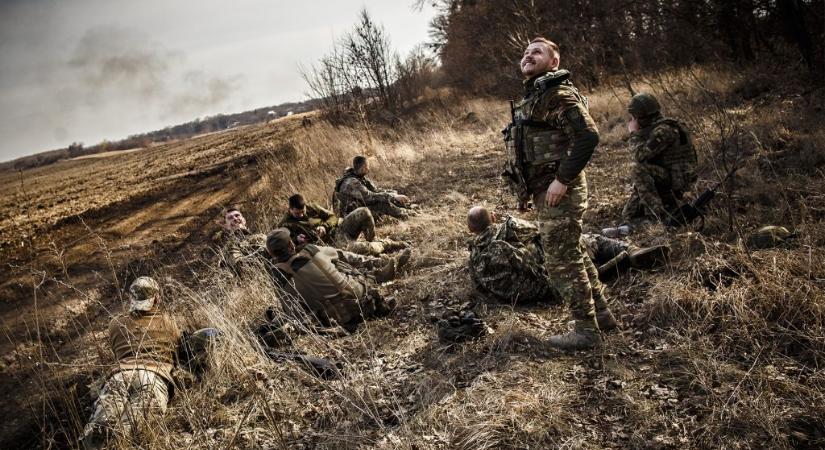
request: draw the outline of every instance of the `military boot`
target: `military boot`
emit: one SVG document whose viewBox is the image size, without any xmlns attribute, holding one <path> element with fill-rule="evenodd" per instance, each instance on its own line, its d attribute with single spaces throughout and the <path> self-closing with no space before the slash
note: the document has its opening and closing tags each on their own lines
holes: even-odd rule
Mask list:
<svg viewBox="0 0 825 450">
<path fill-rule="evenodd" d="M 382 283 L 394 279 L 397 275 L 398 271 L 408 263 L 411 257 L 411 249 L 406 249 L 398 255 L 392 258 L 387 258 L 386 263 L 379 269 L 373 272 L 375 279 L 380 283 Z"/>
<path fill-rule="evenodd" d="M 610 309 L 607 308 L 600 311 L 596 312 L 596 319 L 598 327 L 600 331 L 605 332 L 610 331 L 618 327 L 618 323 L 615 318 Z"/>
<path fill-rule="evenodd" d="M 669 259 L 670 247 L 666 245 L 659 245 L 641 248 L 632 248 L 628 253 L 628 258 L 630 266 L 637 269 L 649 269 L 663 265 L 667 263 Z"/>
<path fill-rule="evenodd" d="M 569 351 L 591 349 L 597 347 L 601 342 L 601 338 L 597 330 L 596 322 L 593 318 L 588 321 L 576 321 L 573 330 L 567 333 L 558 335 L 554 335 L 549 338 L 549 344 L 554 347 L 563 350 Z"/>
<path fill-rule="evenodd" d="M 383 239 L 379 241 L 383 244 L 384 248 L 384 252 L 388 253 L 406 249 L 410 247 L 409 243 L 402 241 L 397 241 L 390 239 Z"/>
</svg>

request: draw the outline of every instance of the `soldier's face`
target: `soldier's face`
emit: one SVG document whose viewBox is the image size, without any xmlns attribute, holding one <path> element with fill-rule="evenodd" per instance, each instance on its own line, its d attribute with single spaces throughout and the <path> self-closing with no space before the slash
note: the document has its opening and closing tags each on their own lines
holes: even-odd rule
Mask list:
<svg viewBox="0 0 825 450">
<path fill-rule="evenodd" d="M 304 206 L 300 208 L 289 208 L 289 212 L 292 217 L 296 219 L 302 219 L 305 217 L 306 211 L 306 206 Z"/>
<path fill-rule="evenodd" d="M 546 44 L 539 42 L 529 44 L 525 50 L 520 62 L 522 74 L 527 78 L 553 70 L 558 67 L 559 59 L 551 49 Z"/>
<path fill-rule="evenodd" d="M 230 231 L 234 231 L 246 229 L 246 221 L 244 217 L 240 211 L 230 211 L 225 215 L 225 219 L 224 228 Z"/>
<path fill-rule="evenodd" d="M 361 175 L 365 175 L 369 173 L 369 163 L 367 162 L 366 161 L 360 169 L 359 167 L 358 173 Z"/>
</svg>

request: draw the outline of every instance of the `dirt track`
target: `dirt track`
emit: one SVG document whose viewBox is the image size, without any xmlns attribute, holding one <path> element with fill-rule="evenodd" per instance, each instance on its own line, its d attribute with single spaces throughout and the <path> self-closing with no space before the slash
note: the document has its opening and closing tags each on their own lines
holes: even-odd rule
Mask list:
<svg viewBox="0 0 825 450">
<path fill-rule="evenodd" d="M 157 267 L 182 261 L 186 258 L 180 249 L 201 249 L 208 239 L 212 221 L 224 205 L 244 201 L 246 192 L 258 181 L 257 160 L 297 127 L 299 121 L 291 119 L 219 134 L 212 134 L 132 152 L 97 158 L 72 160 L 21 172 L 0 172 L 0 186 L 2 198 L 0 225 L 0 319 L 6 336 L 0 344 L 0 368 L 5 374 L 0 382 L 0 397 L 9 420 L 0 425 L 0 442 L 23 442 L 33 431 L 29 415 L 12 414 L 19 409 L 26 411 L 37 405 L 25 404 L 34 397 L 22 395 L 20 389 L 33 395 L 38 390 L 27 377 L 19 368 L 30 366 L 26 360 L 37 357 L 32 342 L 38 335 L 50 341 L 62 357 L 71 357 L 82 333 L 68 324 L 80 322 L 100 328 L 106 310 L 117 307 L 120 282 L 136 273 L 147 273 Z"/>
</svg>

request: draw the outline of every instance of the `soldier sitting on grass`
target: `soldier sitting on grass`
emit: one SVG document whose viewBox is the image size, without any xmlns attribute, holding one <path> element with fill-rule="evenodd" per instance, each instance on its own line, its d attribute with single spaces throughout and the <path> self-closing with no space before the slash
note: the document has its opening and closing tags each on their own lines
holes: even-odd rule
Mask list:
<svg viewBox="0 0 825 450">
<path fill-rule="evenodd" d="M 290 237 L 290 231 L 284 228 L 277 228 L 267 236 L 266 249 L 275 261 L 276 281 L 289 295 L 281 297 L 283 310 L 293 318 L 302 319 L 306 314 L 326 328 L 338 325 L 351 332 L 365 319 L 386 316 L 394 307 L 394 301 L 385 301 L 377 290 L 377 284 L 394 278 L 398 270 L 410 260 L 410 249 L 405 250 L 397 258 L 385 259 L 371 258 L 328 247 L 307 244 L 301 249 L 297 249 Z"/>
<path fill-rule="evenodd" d="M 631 134 L 630 143 L 634 163 L 631 174 L 633 192 L 623 208 L 623 218 L 627 223 L 639 218 L 648 217 L 664 222 L 669 218 L 669 213 L 677 208 L 682 199 L 684 193 L 692 188 L 696 180 L 697 155 L 691 141 L 690 135 L 683 124 L 662 115 L 659 102 L 653 95 L 646 93 L 639 93 L 631 99 L 627 108 L 631 118 L 628 124 L 628 129 Z"/>
<path fill-rule="evenodd" d="M 469 247 L 470 253 L 469 265 L 472 280 L 479 291 L 490 295 L 500 302 L 512 304 L 526 304 L 538 302 L 561 303 L 558 294 L 551 286 L 544 264 L 544 258 L 538 228 L 530 222 L 509 216 L 500 224 L 493 223 L 496 216 L 483 207 L 477 206 L 470 209 L 467 221 L 469 230 L 476 235 Z M 595 234 L 582 234 L 580 242 L 589 258 L 585 258 L 585 266 L 589 273 L 593 299 L 597 306 L 596 316 L 601 330 L 615 328 L 616 324 L 600 305 L 606 303 L 599 275 L 629 267 L 644 269 L 665 263 L 670 248 L 663 246 L 639 248 L 620 241 Z M 598 271 L 593 263 L 602 265 Z"/>
<path fill-rule="evenodd" d="M 407 248 L 407 244 L 387 239 L 375 239 L 375 223 L 371 211 L 365 207 L 357 208 L 342 218 L 327 210 L 315 204 L 307 203 L 301 194 L 295 194 L 288 198 L 288 210 L 279 223 L 279 227 L 287 228 L 290 232 L 293 242 L 298 246 L 306 244 L 331 245 L 358 254 L 377 256 L 383 253 Z M 367 241 L 357 240 L 362 234 Z"/>
<path fill-rule="evenodd" d="M 221 237 L 223 244 L 221 255 L 221 264 L 226 266 L 237 275 L 242 275 L 244 271 L 261 263 L 269 258 L 265 247 L 266 235 L 262 233 L 253 233 L 248 229 L 246 220 L 242 213 L 236 208 L 228 208 L 223 212 L 222 233 Z"/>
<path fill-rule="evenodd" d="M 334 188 L 333 199 L 333 205 L 336 212 L 341 216 L 345 216 L 360 207 L 368 207 L 375 219 L 385 215 L 401 219 L 406 219 L 415 212 L 410 208 L 410 200 L 407 196 L 399 194 L 395 190 L 381 189 L 377 188 L 366 176 L 369 172 L 369 162 L 365 156 L 356 156 L 352 162 L 352 167 L 346 169 L 342 177 L 337 180 Z"/>
</svg>

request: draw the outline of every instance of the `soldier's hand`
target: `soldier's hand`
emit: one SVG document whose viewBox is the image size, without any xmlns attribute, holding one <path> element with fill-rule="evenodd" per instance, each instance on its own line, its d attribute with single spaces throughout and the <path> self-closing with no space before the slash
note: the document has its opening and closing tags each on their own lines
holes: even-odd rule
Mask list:
<svg viewBox="0 0 825 450">
<path fill-rule="evenodd" d="M 546 194 L 545 201 L 546 206 L 550 207 L 554 207 L 559 204 L 566 193 L 567 189 L 567 185 L 562 183 L 555 179 L 550 185 L 547 190 Z"/>
<path fill-rule="evenodd" d="M 302 244 L 306 243 L 309 241 L 306 235 L 302 234 L 301 234 L 297 236 L 297 238 L 298 242 Z"/>
<path fill-rule="evenodd" d="M 315 228 L 315 230 L 316 234 L 320 237 L 324 237 L 326 235 L 326 231 L 324 227 L 320 226 L 319 226 Z"/>
<path fill-rule="evenodd" d="M 395 200 L 403 205 L 404 205 L 408 204 L 410 200 L 409 199 L 407 196 L 401 194 L 397 194 L 394 198 Z"/>
</svg>

